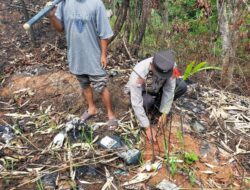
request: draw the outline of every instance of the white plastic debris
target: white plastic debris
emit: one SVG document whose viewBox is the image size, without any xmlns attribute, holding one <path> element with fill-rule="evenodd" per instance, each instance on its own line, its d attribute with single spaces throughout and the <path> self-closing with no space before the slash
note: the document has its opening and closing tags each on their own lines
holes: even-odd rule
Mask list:
<svg viewBox="0 0 250 190">
<path fill-rule="evenodd" d="M 149 171 L 154 171 L 159 170 L 162 166 L 162 165 L 161 161 L 157 161 L 152 164 L 151 162 L 147 162 L 145 165 L 145 167 L 146 171 L 151 172 Z"/>
<path fill-rule="evenodd" d="M 126 186 L 139 183 L 143 182 L 147 180 L 153 176 L 157 174 L 158 173 L 153 172 L 151 173 L 139 173 L 130 180 L 126 182 L 123 184 L 122 185 L 122 186 Z"/>
<path fill-rule="evenodd" d="M 177 185 L 173 183 L 168 181 L 165 179 L 159 183 L 156 187 L 161 190 L 179 190 L 179 186 L 178 188 Z"/>
<path fill-rule="evenodd" d="M 0 142 L 4 142 L 5 144 L 9 144 L 10 142 L 14 137 L 14 132 L 11 128 L 6 126 L 1 126 L 0 124 Z"/>
<path fill-rule="evenodd" d="M 123 149 L 118 151 L 117 150 L 117 155 L 121 158 L 129 165 L 133 164 L 137 164 L 139 161 L 141 157 L 141 155 L 140 151 L 134 148 L 131 149 L 126 146 L 118 136 L 114 136 L 110 137 L 108 136 L 106 136 L 102 139 L 101 139 L 99 144 L 104 148 L 109 149 Z"/>
<path fill-rule="evenodd" d="M 108 136 L 105 136 L 102 140 L 101 138 L 100 144 L 104 147 L 108 149 L 115 148 L 113 147 L 117 148 L 120 147 L 119 143 L 115 140 L 112 138 Z"/>
<path fill-rule="evenodd" d="M 152 169 L 152 164 L 150 163 L 146 163 L 145 167 L 146 171 L 150 172 Z"/>
<path fill-rule="evenodd" d="M 53 140 L 53 147 L 57 148 L 61 148 L 63 144 L 65 138 L 65 134 L 62 132 L 61 132 L 55 136 Z"/>
</svg>

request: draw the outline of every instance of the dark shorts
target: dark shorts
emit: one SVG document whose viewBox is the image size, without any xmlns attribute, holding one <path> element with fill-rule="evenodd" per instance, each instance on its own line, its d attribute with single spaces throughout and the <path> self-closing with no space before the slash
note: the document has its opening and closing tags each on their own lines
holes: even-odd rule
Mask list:
<svg viewBox="0 0 250 190">
<path fill-rule="evenodd" d="M 84 89 L 90 86 L 96 91 L 98 92 L 102 92 L 105 87 L 107 87 L 108 79 L 108 75 L 99 76 L 95 76 L 87 75 L 83 74 L 85 75 L 76 75 L 77 78 L 82 88 Z"/>
</svg>

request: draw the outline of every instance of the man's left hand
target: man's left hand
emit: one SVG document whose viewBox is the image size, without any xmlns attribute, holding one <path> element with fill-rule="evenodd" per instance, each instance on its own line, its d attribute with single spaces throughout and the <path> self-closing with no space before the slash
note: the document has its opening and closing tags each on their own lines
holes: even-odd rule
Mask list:
<svg viewBox="0 0 250 190">
<path fill-rule="evenodd" d="M 160 128 L 165 126 L 167 122 L 167 115 L 163 113 L 160 117 L 158 121 L 158 127 L 160 127 Z"/>
<path fill-rule="evenodd" d="M 154 128 L 155 127 L 150 126 L 146 128 L 146 135 L 148 139 L 150 142 L 151 143 L 156 142 L 156 132 Z"/>
<path fill-rule="evenodd" d="M 103 55 L 101 57 L 101 64 L 103 69 L 105 69 L 107 66 L 107 57 Z"/>
</svg>

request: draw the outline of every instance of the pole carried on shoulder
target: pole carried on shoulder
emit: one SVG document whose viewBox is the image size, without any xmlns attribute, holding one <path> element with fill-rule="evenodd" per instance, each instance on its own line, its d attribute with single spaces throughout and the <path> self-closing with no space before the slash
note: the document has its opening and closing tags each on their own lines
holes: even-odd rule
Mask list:
<svg viewBox="0 0 250 190">
<path fill-rule="evenodd" d="M 64 0 L 53 0 L 55 1 L 51 2 L 52 3 L 46 6 L 41 10 L 27 22 L 23 25 L 23 27 L 25 30 L 29 30 L 31 26 L 37 22 L 43 17 L 50 11 L 58 4 L 62 1 Z"/>
</svg>

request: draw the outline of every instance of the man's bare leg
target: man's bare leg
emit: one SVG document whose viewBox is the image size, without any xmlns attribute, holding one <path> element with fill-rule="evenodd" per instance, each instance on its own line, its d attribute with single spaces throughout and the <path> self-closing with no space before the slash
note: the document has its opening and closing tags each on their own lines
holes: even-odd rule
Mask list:
<svg viewBox="0 0 250 190">
<path fill-rule="evenodd" d="M 115 117 L 115 116 L 112 110 L 112 106 L 111 101 L 110 94 L 107 87 L 105 87 L 102 92 L 102 99 L 108 115 L 109 120 L 110 119 L 114 119 Z"/>
<path fill-rule="evenodd" d="M 90 86 L 88 87 L 83 89 L 83 94 L 87 102 L 88 106 L 88 113 L 92 115 L 98 114 L 97 113 L 97 109 L 94 103 L 93 98 L 93 92 L 91 87 Z"/>
</svg>

